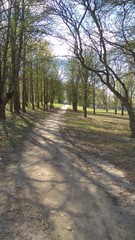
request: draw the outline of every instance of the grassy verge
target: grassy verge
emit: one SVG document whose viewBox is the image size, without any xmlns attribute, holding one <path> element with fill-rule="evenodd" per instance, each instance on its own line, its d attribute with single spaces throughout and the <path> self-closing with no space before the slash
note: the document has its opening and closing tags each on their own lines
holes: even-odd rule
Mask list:
<svg viewBox="0 0 135 240">
<path fill-rule="evenodd" d="M 64 105 L 59 103 L 54 103 L 54 108 L 58 109 L 62 107 Z"/>
<path fill-rule="evenodd" d="M 87 151 L 91 156 L 101 158 L 114 164 L 125 171 L 126 174 L 131 181 L 135 182 L 135 139 L 130 138 L 129 120 L 127 114 L 122 117 L 120 114 L 116 115 L 112 112 L 106 113 L 100 110 L 97 110 L 97 114 L 93 116 L 91 109 L 88 110 L 88 118 L 83 118 L 83 113 L 81 107 L 77 113 L 70 110 L 68 110 L 65 116 L 67 128 L 67 132 L 69 133 L 69 137 L 75 144 L 75 145 L 82 153 Z"/>
</svg>

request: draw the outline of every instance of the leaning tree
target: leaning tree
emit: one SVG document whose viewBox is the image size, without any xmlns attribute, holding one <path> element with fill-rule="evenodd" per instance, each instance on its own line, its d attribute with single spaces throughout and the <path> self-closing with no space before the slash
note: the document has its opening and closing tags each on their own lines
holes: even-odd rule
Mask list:
<svg viewBox="0 0 135 240">
<path fill-rule="evenodd" d="M 135 117 L 133 105 L 131 103 L 127 86 L 124 80 L 126 75 L 129 70 L 129 62 L 132 67 L 132 73 L 134 73 L 135 59 L 135 31 L 134 33 L 135 25 L 134 21 L 135 9 L 134 0 L 117 1 L 95 0 L 69 0 L 65 2 L 64 0 L 52 0 L 53 4 L 53 9 L 54 14 L 58 16 L 63 21 L 65 25 L 68 30 L 69 34 L 63 36 L 71 44 L 73 44 L 74 53 L 80 61 L 84 67 L 95 74 L 99 78 L 102 83 L 108 87 L 121 102 L 126 108 L 129 115 L 131 132 L 133 137 L 135 137 Z M 94 63 L 91 67 L 85 60 L 85 55 L 86 49 L 94 53 L 95 58 Z M 117 64 L 121 64 L 122 71 L 119 73 L 116 66 Z M 117 88 L 118 83 L 121 87 L 122 91 L 119 91 Z"/>
</svg>

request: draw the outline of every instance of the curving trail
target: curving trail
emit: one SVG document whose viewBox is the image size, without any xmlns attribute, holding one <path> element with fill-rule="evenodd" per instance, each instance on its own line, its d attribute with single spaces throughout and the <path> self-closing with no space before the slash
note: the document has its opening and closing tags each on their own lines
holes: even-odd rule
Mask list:
<svg viewBox="0 0 135 240">
<path fill-rule="evenodd" d="M 27 138 L 24 144 L 22 152 L 18 152 L 16 156 L 18 160 L 17 167 L 14 163 L 7 168 L 7 183 L 1 183 L 2 190 L 1 207 L 3 211 L 0 222 L 0 240 L 26 240 L 38 240 L 42 239 L 47 240 L 135 240 L 135 196 L 133 193 L 134 187 L 126 181 L 122 172 L 118 171 L 114 166 L 100 161 L 96 161 L 87 155 L 80 155 L 65 135 L 63 131 L 63 114 L 66 110 L 66 106 L 57 113 L 51 114 L 47 119 L 42 121 Z"/>
</svg>

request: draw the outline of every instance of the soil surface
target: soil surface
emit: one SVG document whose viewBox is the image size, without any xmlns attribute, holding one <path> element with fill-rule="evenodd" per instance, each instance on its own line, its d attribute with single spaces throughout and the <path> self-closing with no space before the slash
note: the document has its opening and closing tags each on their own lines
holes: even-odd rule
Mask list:
<svg viewBox="0 0 135 240">
<path fill-rule="evenodd" d="M 49 240 L 135 240 L 135 201 L 134 186 L 128 182 L 123 173 L 114 166 L 100 159 L 95 159 L 88 153 L 81 153 L 81 151 L 74 146 L 74 142 L 70 141 L 64 125 L 64 114 L 66 107 L 55 113 L 53 113 L 39 124 L 36 127 L 27 137 L 21 149 L 11 156 L 12 160 L 10 164 L 1 164 L 0 169 L 0 240 L 41 240 L 39 239 Z"/>
</svg>

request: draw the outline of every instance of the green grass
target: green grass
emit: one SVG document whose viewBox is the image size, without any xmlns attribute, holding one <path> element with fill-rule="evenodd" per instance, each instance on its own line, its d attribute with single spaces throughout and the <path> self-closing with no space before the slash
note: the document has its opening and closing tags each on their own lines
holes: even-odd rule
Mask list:
<svg viewBox="0 0 135 240">
<path fill-rule="evenodd" d="M 115 164 L 121 168 L 126 172 L 128 176 L 131 180 L 135 181 L 135 139 L 130 137 L 129 120 L 126 113 L 123 117 L 119 114 L 115 116 L 114 112 L 109 110 L 109 113 L 107 113 L 103 110 L 96 110 L 96 115 L 92 115 L 92 109 L 88 109 L 88 118 L 84 118 L 82 108 L 80 107 L 77 113 L 71 110 L 71 106 L 65 115 L 65 120 L 69 134 L 71 139 L 75 145 L 81 152 L 86 151 L 92 156 L 100 158 Z M 27 139 L 28 134 L 29 134 L 38 122 L 42 123 L 45 119 L 49 112 L 44 112 L 43 110 L 37 109 L 34 111 L 27 109 L 27 113 L 13 114 L 8 111 L 6 113 L 7 118 L 6 121 L 0 121 L 0 158 L 4 156 L 6 159 L 6 154 L 20 149 L 22 148 L 24 139 Z M 54 104 L 55 109 L 62 107 L 62 104 Z"/>
<path fill-rule="evenodd" d="M 131 134 L 129 126 L 129 119 L 127 114 L 121 117 L 120 113 L 116 115 L 111 111 L 108 113 L 103 112 L 103 110 L 96 110 L 97 114 L 93 116 L 91 109 L 88 109 L 88 118 L 84 118 L 82 108 L 80 107 L 77 113 L 73 111 L 69 110 L 65 115 L 65 119 L 69 134 L 76 146 L 81 152 L 86 151 L 91 155 L 96 157 L 101 158 L 114 164 L 118 166 L 123 169 L 130 178 L 130 179 L 135 181 L 135 139 L 130 137 Z"/>
<path fill-rule="evenodd" d="M 129 136 L 129 130 L 130 132 L 129 125 L 129 120 L 127 114 L 126 114 L 123 116 L 120 115 L 120 113 L 116 115 L 112 112 L 114 110 L 109 110 L 109 112 L 107 113 L 102 109 L 97 109 L 95 115 L 92 114 L 92 109 L 89 108 L 88 110 L 88 114 L 87 118 L 84 118 L 83 116 L 83 112 L 82 107 L 78 107 L 78 112 L 76 113 L 73 111 L 69 111 L 66 115 L 66 117 L 70 119 L 71 118 L 75 120 L 76 121 L 69 120 L 69 125 L 70 125 L 77 129 L 90 130 L 91 132 L 93 131 L 98 133 L 105 132 L 106 134 L 106 131 L 115 134 L 120 135 L 122 134 L 123 136 L 123 133 Z M 124 133 L 123 131 L 124 129 Z"/>
<path fill-rule="evenodd" d="M 59 103 L 54 103 L 54 108 L 60 108 L 64 105 Z"/>
</svg>

